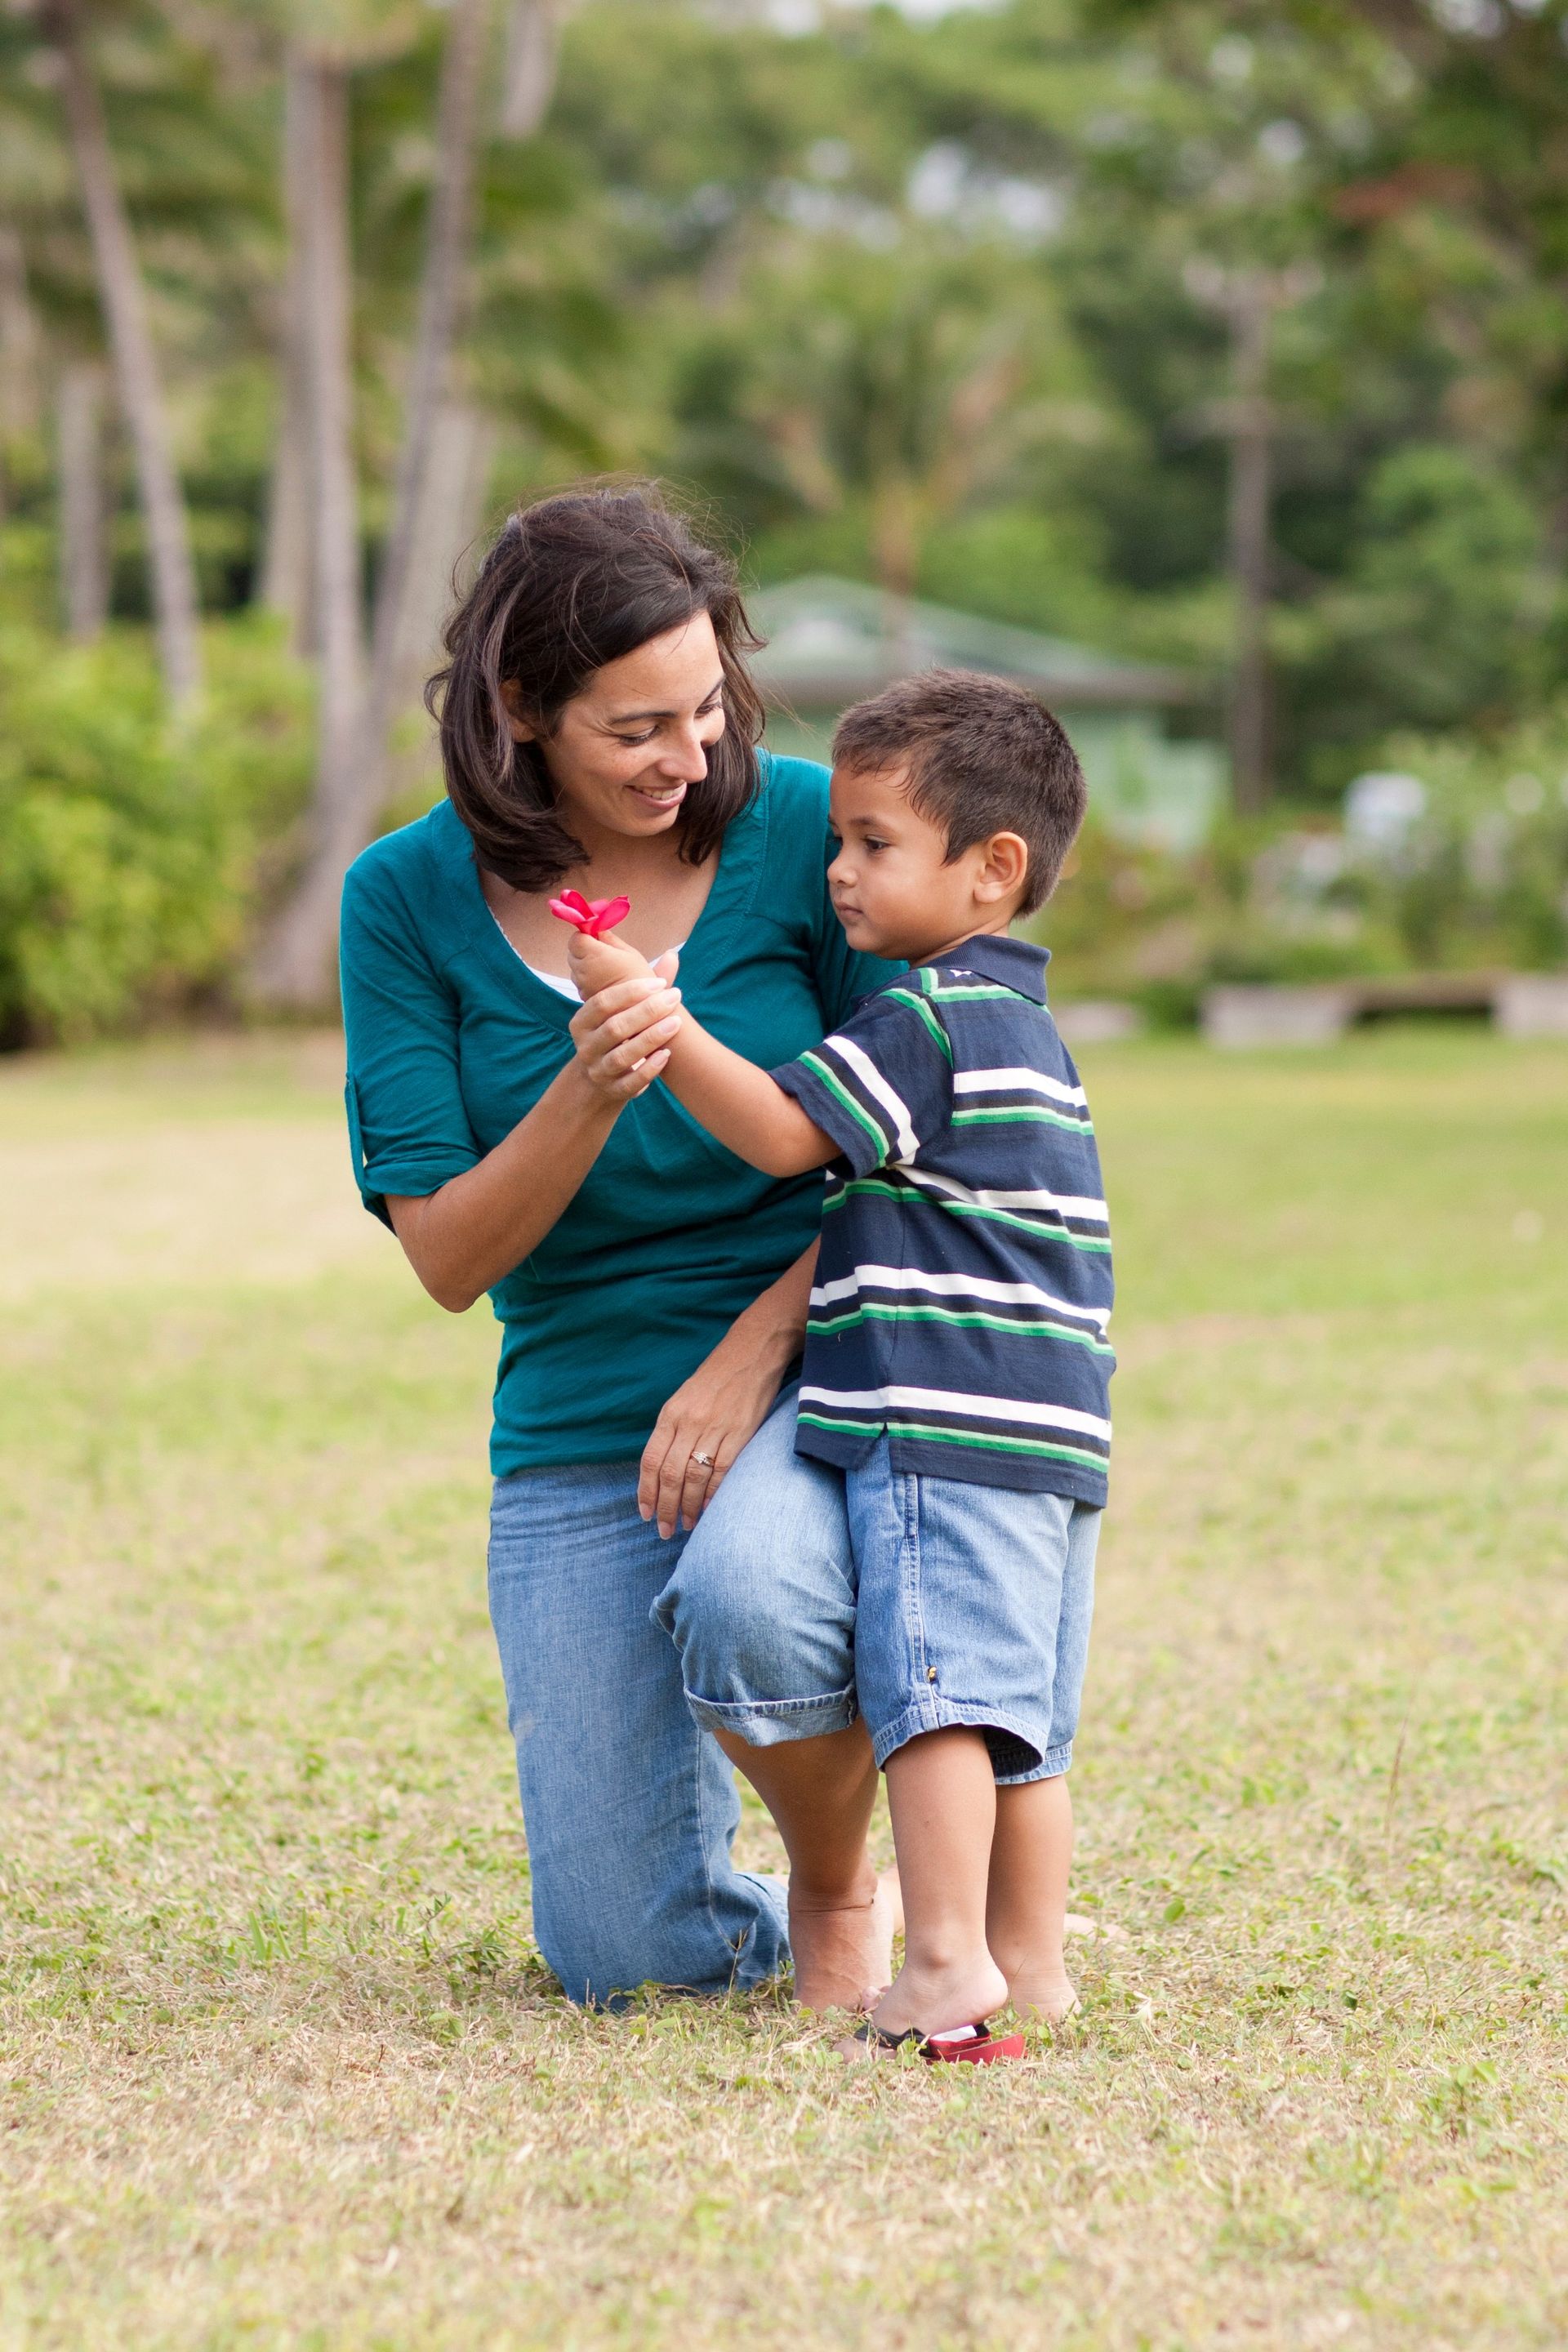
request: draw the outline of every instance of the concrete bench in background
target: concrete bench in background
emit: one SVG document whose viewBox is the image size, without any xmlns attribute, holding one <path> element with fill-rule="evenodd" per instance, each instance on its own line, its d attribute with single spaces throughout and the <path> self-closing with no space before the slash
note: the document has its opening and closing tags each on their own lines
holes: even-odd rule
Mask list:
<svg viewBox="0 0 1568 2352">
<path fill-rule="evenodd" d="M 1350 989 L 1336 984 L 1304 987 L 1257 985 L 1225 985 L 1208 990 L 1202 1002 L 1202 1027 L 1207 1042 L 1223 1048 L 1247 1048 L 1280 1045 L 1309 1046 L 1333 1043 L 1343 1034 L 1352 1016 Z"/>
<path fill-rule="evenodd" d="M 1146 1024 L 1142 1009 L 1130 1002 L 1104 999 L 1070 1000 L 1052 1008 L 1060 1034 L 1070 1048 L 1123 1041 L 1142 1033 Z"/>
<path fill-rule="evenodd" d="M 1489 1013 L 1497 1029 L 1513 1036 L 1568 1035 L 1568 973 L 1481 973 L 1405 974 L 1304 986 L 1227 985 L 1208 990 L 1202 1005 L 1203 1032 L 1210 1043 L 1224 1048 L 1325 1045 L 1338 1040 L 1355 1021 L 1379 1016 L 1428 1013 Z"/>
<path fill-rule="evenodd" d="M 1493 1004 L 1494 1020 L 1500 1030 L 1516 1036 L 1568 1035 L 1568 973 L 1536 973 L 1506 976 L 1500 982 Z"/>
</svg>

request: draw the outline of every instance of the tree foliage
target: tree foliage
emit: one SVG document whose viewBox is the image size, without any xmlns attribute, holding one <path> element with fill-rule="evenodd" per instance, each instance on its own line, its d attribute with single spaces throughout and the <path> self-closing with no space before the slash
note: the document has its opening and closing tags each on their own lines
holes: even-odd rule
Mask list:
<svg viewBox="0 0 1568 2352">
<path fill-rule="evenodd" d="M 504 9 L 495 1 L 452 391 L 486 417 L 489 481 L 473 519 L 582 469 L 650 468 L 703 498 L 759 580 L 828 567 L 1136 655 L 1192 663 L 1212 684 L 1215 729 L 1237 641 L 1235 547 L 1226 508 L 1238 390 L 1226 291 L 1248 272 L 1270 274 L 1263 382 L 1269 469 L 1265 624 L 1275 786 L 1287 804 L 1325 807 L 1400 730 L 1461 740 L 1474 758 L 1559 703 L 1568 669 L 1568 4 L 1555 0 L 1031 0 L 946 13 L 765 0 L 584 0 L 560 25 L 559 79 L 542 124 L 519 138 L 504 123 Z M 453 11 L 430 0 L 334 0 L 331 8 L 223 0 L 80 0 L 79 16 L 144 281 L 210 638 L 244 620 L 259 590 L 284 411 L 283 60 L 291 37 L 349 71 L 353 428 L 366 623 L 394 510 L 433 191 L 442 183 L 435 100 Z M 101 358 L 104 329 L 59 91 L 33 6 L 0 13 L 0 610 L 34 634 L 58 624 L 59 449 L 52 415 L 65 371 Z M 110 491 L 112 628 L 134 632 L 152 617 L 126 430 L 111 423 L 101 451 Z M 303 854 L 300 833 L 279 841 L 247 887 L 251 918 Z"/>
</svg>

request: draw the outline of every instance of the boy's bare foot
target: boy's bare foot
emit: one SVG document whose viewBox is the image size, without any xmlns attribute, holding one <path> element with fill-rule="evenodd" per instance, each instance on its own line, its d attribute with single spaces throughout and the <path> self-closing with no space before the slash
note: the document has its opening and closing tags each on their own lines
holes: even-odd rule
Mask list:
<svg viewBox="0 0 1568 2352">
<path fill-rule="evenodd" d="M 1004 2005 L 1009 1996 L 1006 1979 L 984 1951 L 977 1958 L 949 1966 L 914 1966 L 907 1961 L 895 1981 L 871 2011 L 871 2021 L 888 2034 L 898 2034 L 911 2028 L 927 2036 L 983 2021 Z M 859 2060 L 879 2055 L 879 2044 L 847 2036 L 837 2047 L 841 2055 Z"/>
<path fill-rule="evenodd" d="M 845 2009 L 858 2011 L 879 2000 L 891 1975 L 891 1951 L 895 1916 L 902 1917 L 884 1878 L 847 1900 L 826 1901 L 798 1894 L 792 1883 L 789 1909 L 791 1947 L 794 1954 L 795 1998 L 802 2006 L 815 2010 Z"/>
<path fill-rule="evenodd" d="M 1079 2005 L 1076 1990 L 1064 1969 L 1052 1969 L 1026 1968 L 1017 1971 L 1008 1981 L 1008 1991 L 1013 2005 L 1020 2016 L 1055 2025 L 1063 2022 Z"/>
</svg>

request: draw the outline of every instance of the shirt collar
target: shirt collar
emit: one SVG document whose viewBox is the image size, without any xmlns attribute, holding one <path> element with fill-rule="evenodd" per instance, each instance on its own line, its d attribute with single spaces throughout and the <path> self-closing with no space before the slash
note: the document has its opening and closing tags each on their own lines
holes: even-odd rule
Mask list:
<svg viewBox="0 0 1568 2352">
<path fill-rule="evenodd" d="M 942 969 L 972 971 L 998 984 L 1004 985 L 1037 1004 L 1047 1003 L 1045 972 L 1050 951 L 1026 940 L 1004 935 L 981 934 L 967 940 L 931 961 Z"/>
</svg>

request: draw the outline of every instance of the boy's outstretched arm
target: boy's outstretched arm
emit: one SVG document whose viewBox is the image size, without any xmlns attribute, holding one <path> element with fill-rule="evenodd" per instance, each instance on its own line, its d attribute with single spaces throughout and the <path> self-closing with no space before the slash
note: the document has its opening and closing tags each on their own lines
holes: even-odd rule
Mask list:
<svg viewBox="0 0 1568 2352">
<path fill-rule="evenodd" d="M 715 1039 L 683 1011 L 680 1028 L 671 1042 L 662 1080 L 710 1134 L 750 1164 L 773 1176 L 788 1176 L 822 1167 L 841 1156 L 841 1146 L 816 1125 L 795 1100 L 765 1072 Z"/>
<path fill-rule="evenodd" d="M 679 1032 L 671 1041 L 662 1080 L 710 1134 L 748 1163 L 774 1176 L 787 1176 L 820 1167 L 840 1156 L 840 1148 L 770 1076 L 708 1034 L 683 1007 Z M 578 934 L 567 945 L 571 973 L 584 999 L 616 982 L 651 969 L 645 957 L 610 933 L 595 939 Z M 666 971 L 668 959 L 659 959 L 659 970 Z"/>
</svg>

